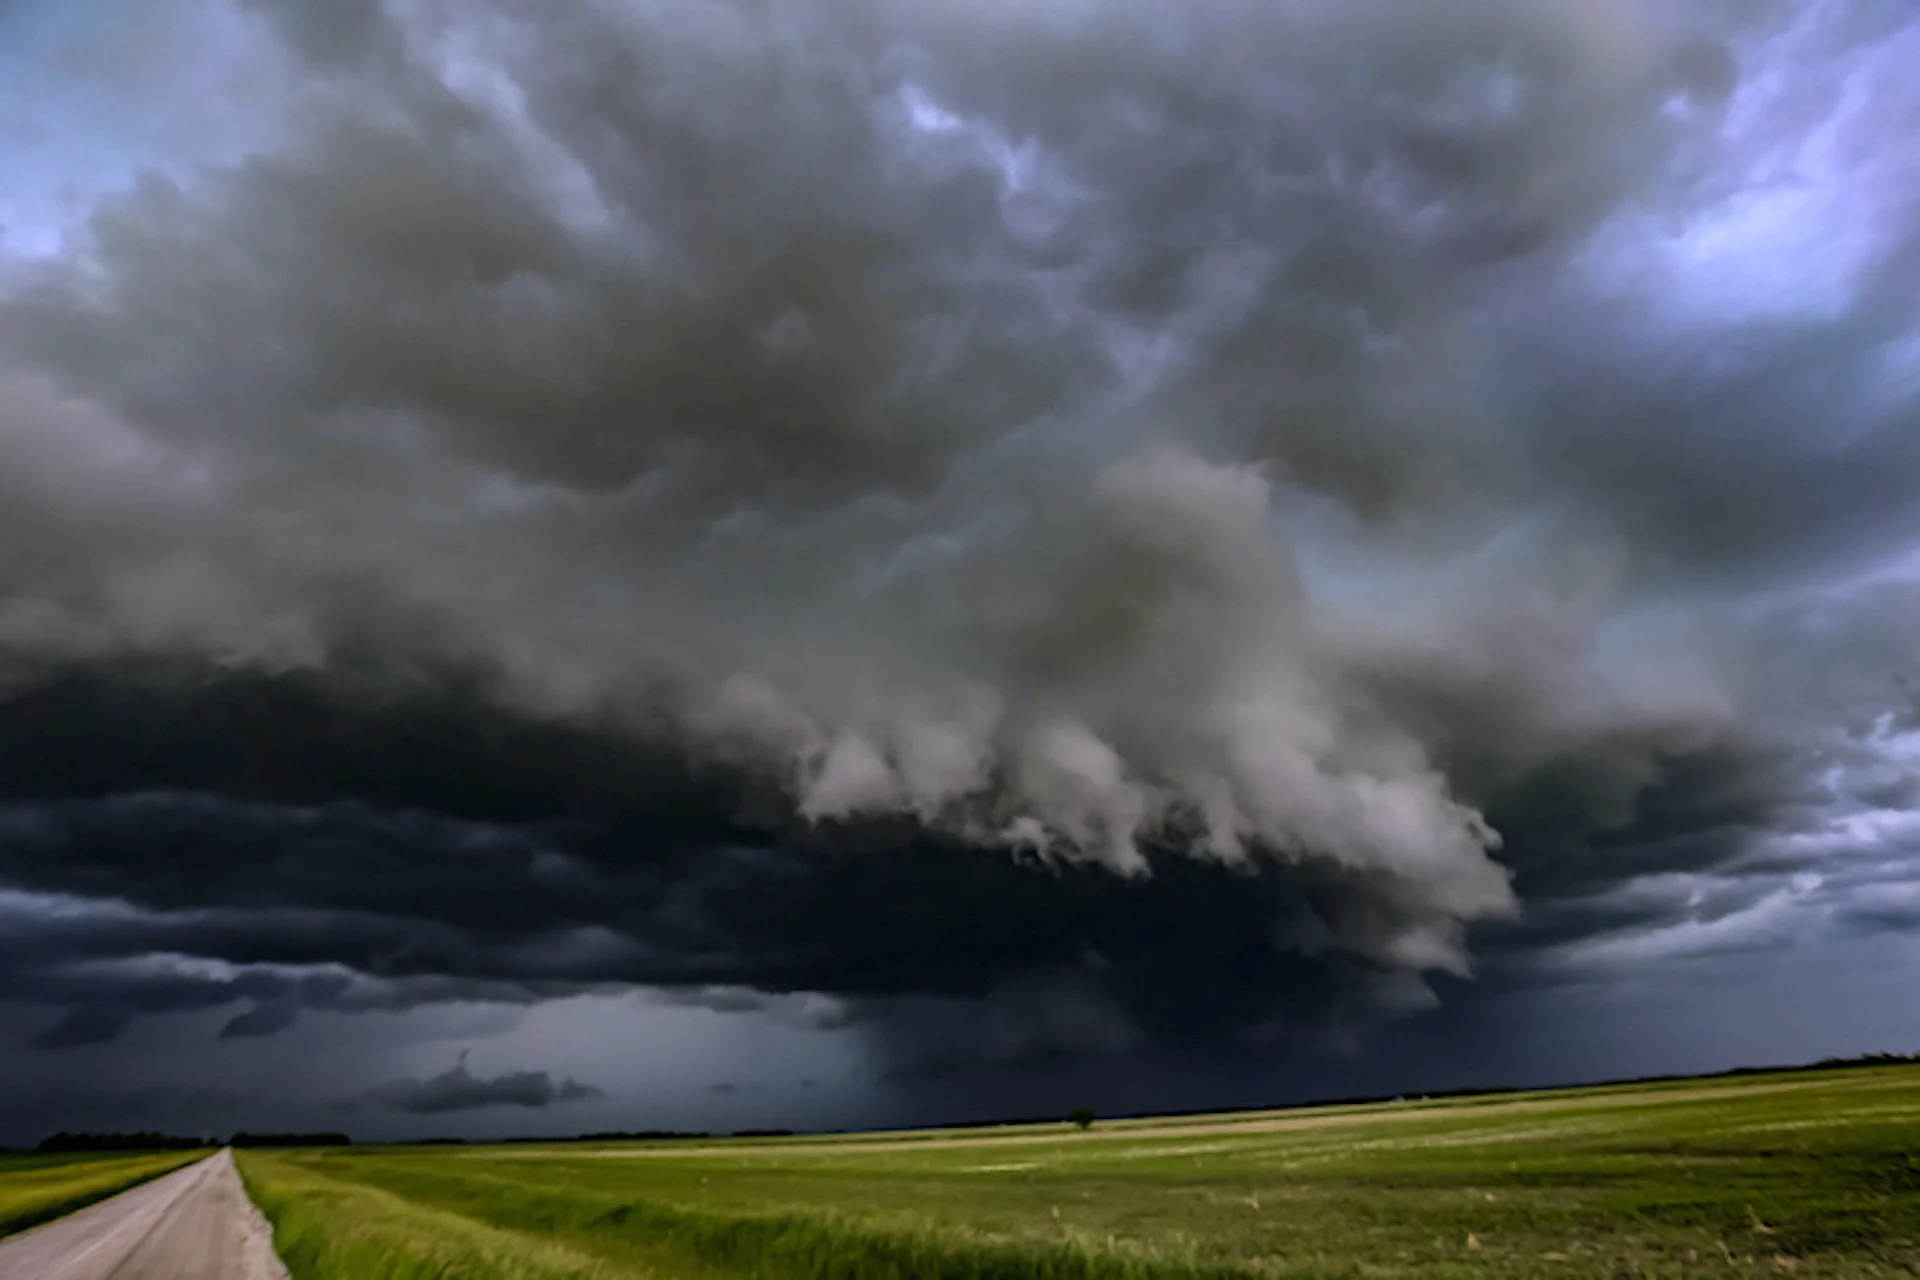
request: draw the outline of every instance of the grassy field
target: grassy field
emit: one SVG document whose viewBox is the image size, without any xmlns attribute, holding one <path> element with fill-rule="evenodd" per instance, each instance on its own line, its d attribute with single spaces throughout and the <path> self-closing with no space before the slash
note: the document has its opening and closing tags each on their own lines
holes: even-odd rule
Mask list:
<svg viewBox="0 0 1920 1280">
<path fill-rule="evenodd" d="M 1060 1126 L 783 1140 L 241 1153 L 241 1166 L 296 1280 L 373 1280 L 615 1277 L 1056 1280 L 1109 1276 L 1154 1280 L 1243 1277 L 1920 1276 L 1920 1067 L 1898 1067 L 1756 1076 L 1484 1098 L 1100 1124 L 1085 1134 Z"/>
<path fill-rule="evenodd" d="M 0 1236 L 10 1235 L 73 1211 L 206 1156 L 206 1150 L 152 1154 L 97 1153 L 45 1155 L 0 1155 Z"/>
</svg>

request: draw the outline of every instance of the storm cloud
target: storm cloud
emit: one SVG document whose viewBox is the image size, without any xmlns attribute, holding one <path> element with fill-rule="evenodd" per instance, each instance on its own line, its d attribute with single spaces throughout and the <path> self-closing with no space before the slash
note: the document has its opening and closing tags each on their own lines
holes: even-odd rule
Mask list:
<svg viewBox="0 0 1920 1280">
<path fill-rule="evenodd" d="M 1872 3 L 1219 0 L 927 6 L 878 0 L 445 5 L 246 3 L 258 134 L 234 161 L 150 175 L 108 199 L 59 251 L 8 263 L 0 314 L 0 997 L 47 1007 L 47 1049 L 108 1039 L 141 1014 L 233 1007 L 224 1038 L 280 1033 L 310 1010 L 352 1012 L 645 987 L 713 1003 L 798 1000 L 835 1025 L 863 1025 L 897 1069 L 1164 1045 L 1283 1045 L 1431 1005 L 1433 977 L 1612 964 L 1656 936 L 1712 949 L 1767 911 L 1839 931 L 1891 927 L 1914 911 L 1907 850 L 1861 834 L 1914 806 L 1920 442 L 1915 365 L 1920 32 Z M 412 1113 L 576 1097 L 538 1072 L 481 1080 L 460 1067 L 391 1095 Z"/>
<path fill-rule="evenodd" d="M 436 1115 L 505 1106 L 534 1109 L 599 1097 L 601 1091 L 569 1078 L 556 1083 L 546 1071 L 516 1071 L 489 1078 L 473 1074 L 467 1068 L 465 1055 L 448 1071 L 426 1079 L 395 1081 L 369 1092 L 365 1101 L 412 1115 Z"/>
</svg>

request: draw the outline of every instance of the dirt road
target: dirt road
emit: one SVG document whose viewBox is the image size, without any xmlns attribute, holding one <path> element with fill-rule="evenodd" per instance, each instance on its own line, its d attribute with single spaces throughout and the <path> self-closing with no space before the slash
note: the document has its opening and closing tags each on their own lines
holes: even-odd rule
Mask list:
<svg viewBox="0 0 1920 1280">
<path fill-rule="evenodd" d="M 0 1280 L 286 1280 L 287 1272 L 272 1250 L 270 1227 L 246 1196 L 229 1150 L 42 1226 L 0 1242 Z"/>
</svg>

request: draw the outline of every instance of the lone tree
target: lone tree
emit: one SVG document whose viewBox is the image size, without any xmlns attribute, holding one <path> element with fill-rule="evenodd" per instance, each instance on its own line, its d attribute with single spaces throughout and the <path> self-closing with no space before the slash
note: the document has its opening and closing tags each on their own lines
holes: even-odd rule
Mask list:
<svg viewBox="0 0 1920 1280">
<path fill-rule="evenodd" d="M 1070 1121 L 1083 1131 L 1089 1129 L 1096 1119 L 1096 1113 L 1090 1108 L 1082 1107 L 1074 1110 L 1071 1114 Z"/>
</svg>

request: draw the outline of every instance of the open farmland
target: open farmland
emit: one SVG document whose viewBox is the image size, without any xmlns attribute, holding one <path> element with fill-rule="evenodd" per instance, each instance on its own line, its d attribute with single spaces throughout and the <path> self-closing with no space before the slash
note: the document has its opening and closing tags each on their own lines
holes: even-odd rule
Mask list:
<svg viewBox="0 0 1920 1280">
<path fill-rule="evenodd" d="M 1051 1278 L 1803 1275 L 1822 1277 L 1920 1275 L 1920 1068 L 1897 1067 L 1768 1075 L 1451 1100 L 1105 1123 L 1084 1134 L 1062 1125 L 778 1140 L 242 1153 L 242 1170 L 295 1277 L 620 1277 Z"/>
<path fill-rule="evenodd" d="M 64 1215 L 207 1156 L 207 1151 L 173 1151 L 146 1154 L 100 1153 L 0 1155 L 0 1238 Z"/>
</svg>

